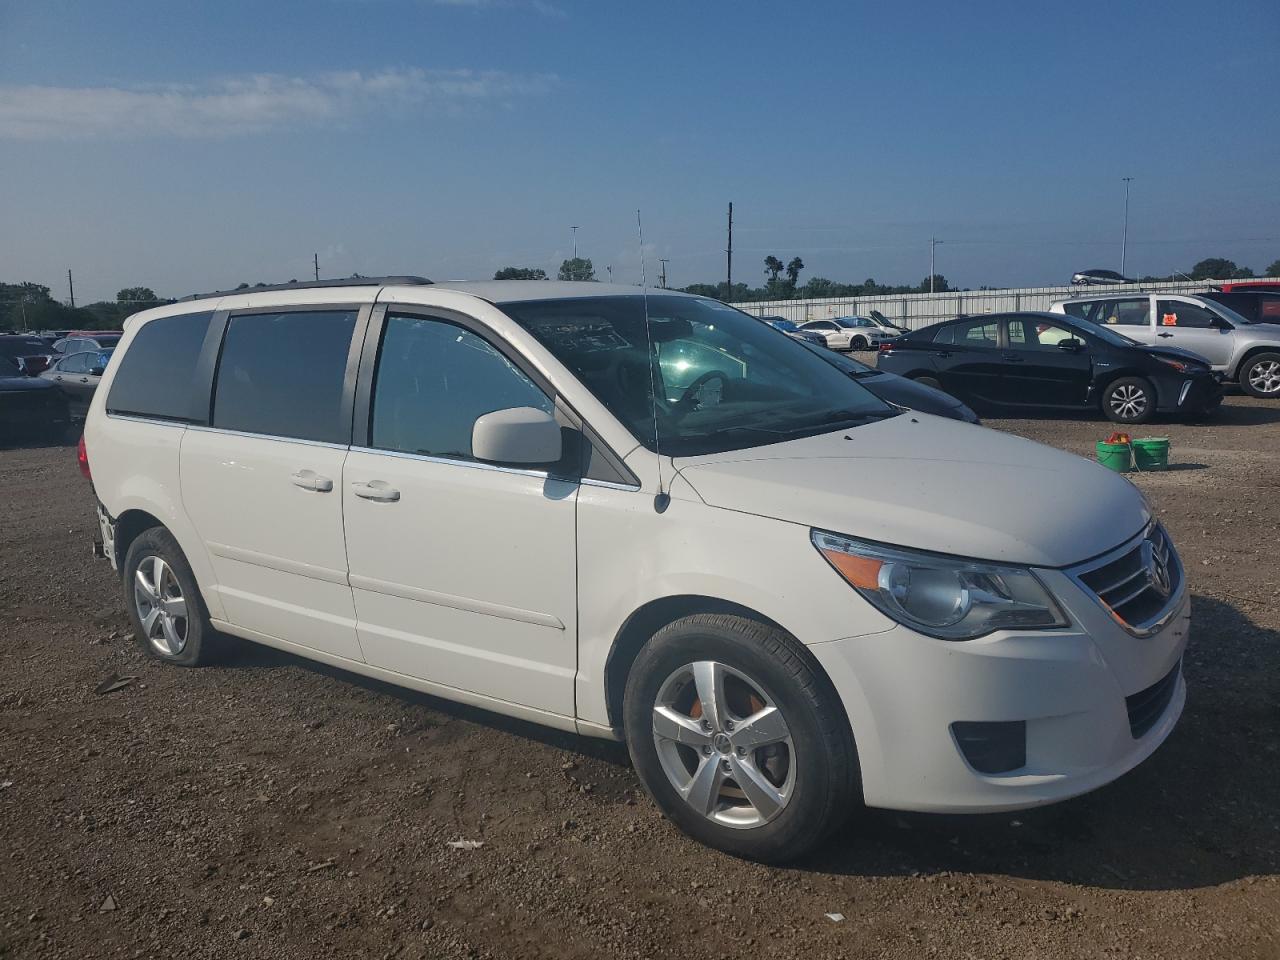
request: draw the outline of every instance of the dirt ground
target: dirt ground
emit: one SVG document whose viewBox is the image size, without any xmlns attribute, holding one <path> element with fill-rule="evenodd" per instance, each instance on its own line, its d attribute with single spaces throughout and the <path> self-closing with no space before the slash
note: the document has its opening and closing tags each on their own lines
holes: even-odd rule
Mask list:
<svg viewBox="0 0 1280 960">
<path fill-rule="evenodd" d="M 0 957 L 359 957 L 982 958 L 1280 958 L 1280 406 L 1231 396 L 1218 416 L 1204 424 L 1158 424 L 1148 432 L 1171 436 L 1176 470 L 1134 477 L 1172 532 L 1190 575 L 1195 630 L 1185 666 L 1190 698 L 1180 726 L 1160 751 L 1124 779 L 1089 796 L 1038 811 L 967 818 L 863 812 L 819 855 L 788 869 L 765 868 L 705 850 L 676 832 L 644 796 L 621 747 L 548 731 L 372 682 L 264 649 L 237 644 L 223 665 L 190 672 L 148 661 L 130 638 L 117 582 L 105 562 L 90 560 L 91 498 L 69 446 L 0 450 Z M 1085 455 L 1110 427 L 1098 420 L 989 421 L 993 425 Z M 94 687 L 118 674 L 137 678 L 121 690 L 97 696 Z M 458 838 L 484 841 L 479 849 L 453 850 Z"/>
</svg>

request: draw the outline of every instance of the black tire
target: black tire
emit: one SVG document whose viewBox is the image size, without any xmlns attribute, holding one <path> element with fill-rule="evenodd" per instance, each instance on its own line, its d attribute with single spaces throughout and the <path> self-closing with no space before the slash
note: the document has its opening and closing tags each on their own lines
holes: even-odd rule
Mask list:
<svg viewBox="0 0 1280 960">
<path fill-rule="evenodd" d="M 1124 424 L 1139 424 L 1148 422 L 1155 415 L 1156 403 L 1156 393 L 1153 385 L 1143 377 L 1121 377 L 1109 384 L 1102 393 L 1101 408 L 1104 415 L 1113 422 Z"/>
<path fill-rule="evenodd" d="M 856 751 L 846 715 L 834 688 L 805 648 L 781 630 L 739 616 L 702 614 L 685 617 L 663 628 L 644 646 L 630 672 L 624 695 L 624 720 L 628 747 L 634 765 L 651 797 L 665 815 L 686 833 L 706 845 L 740 857 L 772 864 L 792 860 L 810 851 L 845 819 L 860 800 L 860 779 Z M 655 738 L 654 713 L 660 693 L 670 688 L 671 679 L 696 662 L 712 661 L 728 669 L 729 681 L 748 691 L 753 687 L 780 712 L 792 746 L 772 746 L 745 754 L 758 772 L 785 755 L 787 799 L 772 817 L 756 825 L 728 826 L 699 811 L 684 799 L 664 767 Z M 687 757 L 685 772 L 691 776 L 702 767 L 702 751 L 710 764 L 721 764 L 726 772 L 744 748 L 728 746 L 680 747 L 671 744 L 666 756 Z M 723 788 L 717 787 L 713 803 L 723 805 L 716 813 L 756 812 L 755 804 L 743 807 L 746 795 L 731 778 Z M 727 694 L 727 731 L 735 730 L 733 721 L 762 708 L 752 700 L 747 711 L 736 710 Z M 777 750 L 773 759 L 759 756 L 763 750 Z M 735 790 L 742 800 L 722 799 Z M 736 728 L 739 735 L 749 727 L 743 722 Z M 708 731 L 719 729 L 703 723 Z"/>
<path fill-rule="evenodd" d="M 927 376 L 920 376 L 912 378 L 915 382 L 934 389 L 942 390 L 942 387 L 940 383 L 936 378 Z"/>
<path fill-rule="evenodd" d="M 1265 399 L 1280 399 L 1280 353 L 1266 352 L 1250 356 L 1241 366 L 1239 373 L 1239 384 L 1246 393 L 1252 396 Z"/>
<path fill-rule="evenodd" d="M 148 528 L 132 541 L 126 555 L 123 571 L 123 589 L 125 601 L 137 640 L 148 654 L 164 662 L 187 667 L 201 666 L 213 661 L 217 652 L 218 639 L 209 621 L 208 613 L 187 560 L 173 536 L 164 527 Z M 164 648 L 169 645 L 163 622 L 153 623 L 150 632 L 143 619 L 143 601 L 139 599 L 139 568 L 145 566 L 144 577 L 154 586 L 154 568 L 151 563 L 157 557 L 171 573 L 171 579 L 160 576 L 160 594 L 173 598 L 175 582 L 185 606 L 186 616 L 181 618 L 174 617 L 174 633 L 181 638 L 181 647 L 175 652 L 167 652 Z"/>
<path fill-rule="evenodd" d="M 868 340 L 864 337 L 860 336 L 855 336 L 851 342 L 851 350 L 856 351 L 863 351 L 868 350 L 870 345 Z"/>
</svg>

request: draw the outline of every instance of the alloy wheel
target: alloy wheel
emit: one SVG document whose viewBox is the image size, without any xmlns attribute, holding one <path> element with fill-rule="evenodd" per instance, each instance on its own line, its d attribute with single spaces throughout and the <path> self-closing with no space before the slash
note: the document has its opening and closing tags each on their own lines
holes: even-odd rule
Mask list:
<svg viewBox="0 0 1280 960">
<path fill-rule="evenodd" d="M 1112 392 L 1109 398 L 1109 404 L 1117 416 L 1127 420 L 1139 418 L 1146 410 L 1149 401 L 1145 390 L 1135 384 L 1123 384 Z"/>
<path fill-rule="evenodd" d="M 134 596 L 137 613 L 147 641 L 158 654 L 171 657 L 180 655 L 186 645 L 188 626 L 187 605 L 177 578 L 168 563 L 159 556 L 149 555 L 142 558 L 136 570 L 134 585 Z"/>
<path fill-rule="evenodd" d="M 1280 393 L 1280 361 L 1272 360 L 1264 360 L 1253 365 L 1248 372 L 1248 380 L 1253 389 L 1262 394 L 1271 394 Z"/>
<path fill-rule="evenodd" d="M 761 826 L 776 817 L 790 801 L 794 791 L 796 766 L 792 736 L 782 712 L 759 684 L 740 672 L 718 661 L 698 661 L 681 666 L 662 683 L 652 711 L 653 735 L 662 769 L 679 796 L 700 815 L 723 826 L 743 829 Z"/>
</svg>

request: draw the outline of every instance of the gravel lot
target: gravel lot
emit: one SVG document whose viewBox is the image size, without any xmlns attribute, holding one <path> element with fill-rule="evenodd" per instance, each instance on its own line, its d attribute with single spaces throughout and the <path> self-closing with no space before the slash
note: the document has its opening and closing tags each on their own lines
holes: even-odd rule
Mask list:
<svg viewBox="0 0 1280 960">
<path fill-rule="evenodd" d="M 864 812 L 821 855 L 787 870 L 736 861 L 687 841 L 657 815 L 617 745 L 574 738 L 386 686 L 250 645 L 234 645 L 222 665 L 192 672 L 151 663 L 128 636 L 119 587 L 106 563 L 90 559 L 91 497 L 69 447 L 0 450 L 0 957 L 673 957 L 744 957 L 1275 958 L 1280 945 L 1280 405 L 1229 396 L 1219 416 L 1203 424 L 1158 424 L 1148 432 L 1171 436 L 1176 471 L 1136 476 L 1183 552 L 1194 595 L 1194 633 L 1186 664 L 1190 699 L 1180 727 L 1156 755 L 1120 782 L 1083 798 L 1039 811 L 968 818 Z M 990 421 L 991 425 L 1084 454 L 1111 428 L 1102 421 Z M 97 696 L 94 687 L 118 674 L 137 678 L 118 691 Z M 451 849 L 457 839 L 483 840 L 479 850 Z"/>
</svg>

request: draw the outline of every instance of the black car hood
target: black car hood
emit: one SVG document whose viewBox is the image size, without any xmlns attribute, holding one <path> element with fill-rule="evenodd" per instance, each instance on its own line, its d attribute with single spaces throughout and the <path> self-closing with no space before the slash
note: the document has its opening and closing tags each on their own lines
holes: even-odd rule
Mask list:
<svg viewBox="0 0 1280 960">
<path fill-rule="evenodd" d="M 1168 357 L 1172 359 L 1187 360 L 1195 362 L 1206 367 L 1210 366 L 1209 362 L 1201 355 L 1186 349 L 1174 347 L 1140 345 L 1139 349 L 1146 353 L 1157 356 Z"/>
<path fill-rule="evenodd" d="M 908 378 L 882 371 L 877 371 L 855 377 L 857 382 L 878 397 L 891 403 L 925 413 L 962 420 L 957 414 L 964 406 L 960 400 L 940 390 L 916 382 Z"/>
<path fill-rule="evenodd" d="M 55 385 L 47 380 L 31 377 L 0 377 L 0 393 L 9 392 L 20 392 L 56 389 Z"/>
</svg>

